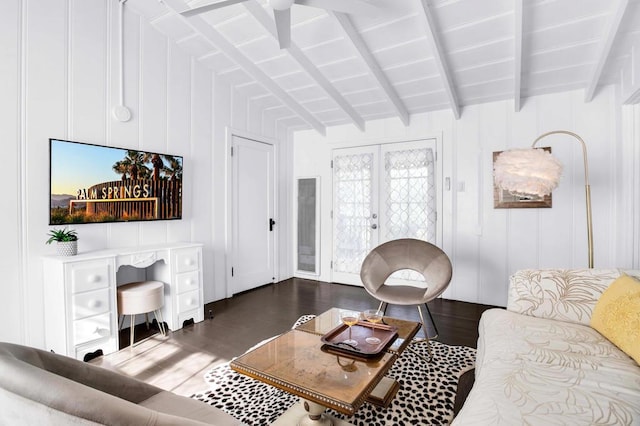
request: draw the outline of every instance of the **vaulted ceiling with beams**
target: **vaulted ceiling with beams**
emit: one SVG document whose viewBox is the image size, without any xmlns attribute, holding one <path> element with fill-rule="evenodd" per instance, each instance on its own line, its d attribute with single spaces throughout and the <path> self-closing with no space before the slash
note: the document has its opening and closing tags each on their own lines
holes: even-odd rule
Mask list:
<svg viewBox="0 0 640 426">
<path fill-rule="evenodd" d="M 412 114 L 447 109 L 459 119 L 468 105 L 512 98 L 517 112 L 529 96 L 584 88 L 586 101 L 591 101 L 601 85 L 620 84 L 622 71 L 632 59 L 633 51 L 640 46 L 640 0 L 354 0 L 369 3 L 376 8 L 365 13 L 348 13 L 322 9 L 310 5 L 347 3 L 353 0 L 299 0 L 291 6 L 290 46 L 280 49 L 273 10 L 274 0 L 244 0 L 218 8 L 189 16 L 182 12 L 222 0 L 133 0 L 126 4 L 151 22 L 155 27 L 212 70 L 255 107 L 292 131 L 313 128 L 324 134 L 328 126 L 352 124 L 362 130 L 368 120 L 395 117 L 407 125 Z"/>
</svg>

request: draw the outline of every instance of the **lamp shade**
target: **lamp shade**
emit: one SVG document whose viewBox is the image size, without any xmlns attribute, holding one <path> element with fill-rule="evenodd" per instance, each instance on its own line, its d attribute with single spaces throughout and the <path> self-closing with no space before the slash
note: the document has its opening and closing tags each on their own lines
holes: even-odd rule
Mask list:
<svg viewBox="0 0 640 426">
<path fill-rule="evenodd" d="M 542 197 L 551 193 L 558 185 L 562 172 L 562 164 L 548 152 L 543 149 L 511 149 L 499 154 L 494 164 L 494 177 L 496 185 L 500 188 L 518 196 L 535 195 Z"/>
</svg>

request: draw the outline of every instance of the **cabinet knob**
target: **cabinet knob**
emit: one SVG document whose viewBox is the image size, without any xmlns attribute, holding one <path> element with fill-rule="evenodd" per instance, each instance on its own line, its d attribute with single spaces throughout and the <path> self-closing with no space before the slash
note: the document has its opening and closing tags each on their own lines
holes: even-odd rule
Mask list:
<svg viewBox="0 0 640 426">
<path fill-rule="evenodd" d="M 190 258 L 185 260 L 185 264 L 188 266 L 193 266 L 195 263 L 194 259 Z"/>
<path fill-rule="evenodd" d="M 96 327 L 94 334 L 98 334 L 99 336 L 104 337 L 109 336 L 110 333 L 108 329 L 100 328 L 101 327 Z"/>
<path fill-rule="evenodd" d="M 91 299 L 87 304 L 89 308 L 97 308 L 101 306 L 101 301 L 96 299 Z"/>
<path fill-rule="evenodd" d="M 94 274 L 92 274 L 87 277 L 87 280 L 92 283 L 96 283 L 100 281 L 101 279 L 100 275 Z"/>
<path fill-rule="evenodd" d="M 187 298 L 187 305 L 192 306 L 196 305 L 195 304 L 195 300 L 193 298 L 189 298 L 188 300 Z"/>
</svg>

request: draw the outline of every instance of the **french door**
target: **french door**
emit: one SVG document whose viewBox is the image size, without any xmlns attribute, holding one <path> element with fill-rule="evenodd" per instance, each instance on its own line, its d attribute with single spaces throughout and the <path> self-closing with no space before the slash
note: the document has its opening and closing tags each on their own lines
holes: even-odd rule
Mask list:
<svg viewBox="0 0 640 426">
<path fill-rule="evenodd" d="M 275 281 L 275 256 L 274 207 L 275 203 L 274 178 L 274 146 L 234 135 L 232 139 L 232 246 L 232 286 L 231 290 L 233 294 L 248 290 Z"/>
<path fill-rule="evenodd" d="M 437 173 L 435 149 L 435 140 L 422 140 L 417 141 L 338 149 L 333 150 L 333 246 L 332 281 L 361 286 L 360 271 L 362 261 L 371 250 L 381 243 L 398 238 L 415 238 L 436 243 L 437 231 Z M 422 278 L 417 274 L 407 271 L 394 275 L 394 281 L 400 283 L 404 280 L 417 280 Z"/>
</svg>

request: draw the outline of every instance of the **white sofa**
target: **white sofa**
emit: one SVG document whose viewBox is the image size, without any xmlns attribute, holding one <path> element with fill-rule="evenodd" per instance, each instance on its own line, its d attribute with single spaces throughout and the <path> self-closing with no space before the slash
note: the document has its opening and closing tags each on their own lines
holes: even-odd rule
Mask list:
<svg viewBox="0 0 640 426">
<path fill-rule="evenodd" d="M 485 312 L 480 321 L 475 383 L 462 409 L 452 425 L 640 425 L 640 366 L 630 357 L 589 326 L 592 312 L 600 295 L 621 273 L 638 276 L 640 271 L 622 271 L 615 269 L 577 269 L 571 270 L 520 270 L 510 278 L 507 309 L 492 309 Z"/>
</svg>

